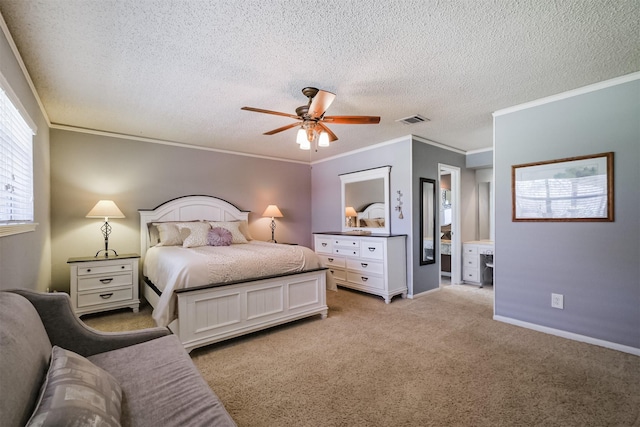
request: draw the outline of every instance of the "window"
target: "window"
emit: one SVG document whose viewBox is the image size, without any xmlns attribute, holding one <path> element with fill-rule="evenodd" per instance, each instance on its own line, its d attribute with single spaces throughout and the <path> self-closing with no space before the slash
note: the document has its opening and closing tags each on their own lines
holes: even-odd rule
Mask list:
<svg viewBox="0 0 640 427">
<path fill-rule="evenodd" d="M 4 78 L 0 78 L 0 236 L 35 230 L 34 215 L 33 180 L 33 138 L 35 125 L 28 125 L 27 120 L 31 121 L 26 114 L 21 114 L 18 108 L 24 109 L 9 87 Z"/>
</svg>

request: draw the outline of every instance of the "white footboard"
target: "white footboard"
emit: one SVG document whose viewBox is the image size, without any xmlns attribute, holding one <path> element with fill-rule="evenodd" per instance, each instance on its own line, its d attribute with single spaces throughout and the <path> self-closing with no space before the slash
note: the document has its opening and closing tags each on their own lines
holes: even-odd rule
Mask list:
<svg viewBox="0 0 640 427">
<path fill-rule="evenodd" d="M 326 270 L 320 270 L 311 272 L 197 290 L 178 292 L 178 321 L 169 326 L 179 338 L 188 352 L 196 348 L 309 316 L 320 314 L 322 318 L 326 317 L 328 310 L 326 303 Z"/>
</svg>

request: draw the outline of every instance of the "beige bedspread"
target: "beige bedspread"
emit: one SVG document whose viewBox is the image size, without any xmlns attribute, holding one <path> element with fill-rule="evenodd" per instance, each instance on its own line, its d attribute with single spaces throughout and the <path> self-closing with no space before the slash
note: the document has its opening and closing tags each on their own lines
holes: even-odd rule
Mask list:
<svg viewBox="0 0 640 427">
<path fill-rule="evenodd" d="M 246 244 L 236 244 L 218 247 L 208 246 L 192 248 L 184 248 L 179 246 L 153 247 L 147 251 L 144 262 L 143 273 L 162 293 L 159 302 L 153 312 L 153 318 L 159 326 L 166 326 L 176 318 L 177 301 L 174 290 L 205 285 L 287 273 L 298 272 L 323 267 L 319 257 L 309 248 L 302 246 L 276 244 L 258 241 L 251 241 Z M 327 289 L 336 289 L 331 274 L 327 274 Z"/>
</svg>

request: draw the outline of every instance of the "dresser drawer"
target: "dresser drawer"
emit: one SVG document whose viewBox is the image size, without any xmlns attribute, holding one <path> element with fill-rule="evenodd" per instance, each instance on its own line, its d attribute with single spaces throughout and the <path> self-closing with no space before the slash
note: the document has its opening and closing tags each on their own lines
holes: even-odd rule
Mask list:
<svg viewBox="0 0 640 427">
<path fill-rule="evenodd" d="M 382 241 L 372 240 L 364 240 L 361 242 L 360 253 L 362 258 L 366 258 L 380 260 L 384 260 L 384 244 Z"/>
<path fill-rule="evenodd" d="M 476 255 L 478 252 L 478 247 L 474 245 L 463 245 L 463 254 Z"/>
<path fill-rule="evenodd" d="M 464 267 L 463 270 L 463 280 L 473 282 L 479 282 L 479 275 L 478 270 L 479 269 L 475 268 Z"/>
<path fill-rule="evenodd" d="M 78 291 L 84 291 L 112 287 L 132 285 L 133 282 L 132 273 L 126 274 L 119 274 L 83 277 L 78 279 Z"/>
<path fill-rule="evenodd" d="M 133 299 L 133 291 L 132 287 L 121 289 L 102 292 L 92 293 L 78 294 L 78 307 L 81 308 L 108 303 L 131 300 Z"/>
<path fill-rule="evenodd" d="M 355 257 L 359 257 L 360 253 L 359 248 L 352 248 L 334 247 L 333 249 L 333 253 L 337 255 L 343 255 Z"/>
<path fill-rule="evenodd" d="M 317 253 L 324 253 L 331 254 L 332 252 L 332 241 L 333 239 L 329 237 L 322 237 L 316 236 L 315 243 L 315 249 Z"/>
<path fill-rule="evenodd" d="M 332 267 L 345 268 L 345 258 L 340 256 L 334 256 L 318 255 L 321 260 L 324 266 L 328 267 Z"/>
<path fill-rule="evenodd" d="M 78 276 L 100 274 L 100 275 L 120 272 L 132 270 L 132 266 L 131 262 L 127 262 L 123 263 L 120 263 L 108 265 L 92 266 L 78 266 L 77 271 Z"/>
<path fill-rule="evenodd" d="M 360 245 L 359 240 L 351 238 L 334 238 L 332 241 L 334 248 L 337 246 L 348 248 L 359 248 Z"/>
<path fill-rule="evenodd" d="M 382 275 L 384 272 L 384 268 L 383 263 L 363 260 L 347 259 L 347 268 L 361 273 L 368 274 L 377 274 Z"/>
<path fill-rule="evenodd" d="M 476 256 L 469 256 L 466 254 L 464 255 L 463 256 L 463 267 L 467 267 L 476 268 L 478 267 L 478 257 Z"/>
<path fill-rule="evenodd" d="M 356 284 L 364 286 L 371 288 L 380 289 L 384 289 L 384 281 L 382 277 L 375 276 L 356 273 L 348 271 L 347 274 L 347 281 Z"/>
<path fill-rule="evenodd" d="M 329 268 L 330 273 L 331 273 L 334 278 L 335 279 L 345 281 L 347 280 L 345 270 L 334 268 Z"/>
</svg>

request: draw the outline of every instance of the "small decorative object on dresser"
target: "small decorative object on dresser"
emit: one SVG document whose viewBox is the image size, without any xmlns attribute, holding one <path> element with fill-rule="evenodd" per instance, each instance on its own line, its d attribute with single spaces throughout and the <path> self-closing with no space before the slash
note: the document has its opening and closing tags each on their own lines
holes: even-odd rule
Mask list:
<svg viewBox="0 0 640 427">
<path fill-rule="evenodd" d="M 138 263 L 140 256 L 136 254 L 124 254 L 107 258 L 85 257 L 70 258 L 67 262 L 70 267 L 70 293 L 73 309 L 77 315 L 103 311 L 126 307 L 132 308 L 135 313 L 139 311 Z"/>
<path fill-rule="evenodd" d="M 393 296 L 400 294 L 405 298 L 407 292 L 406 269 L 406 235 L 379 235 L 357 236 L 346 233 L 318 233 L 314 235 L 314 244 L 315 250 L 331 273 L 337 284 L 383 297 L 386 303 L 390 303 Z"/>
</svg>

